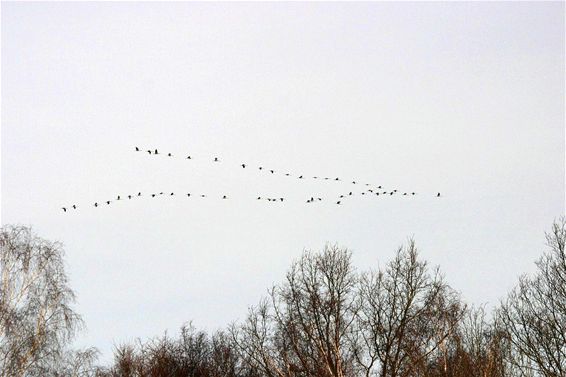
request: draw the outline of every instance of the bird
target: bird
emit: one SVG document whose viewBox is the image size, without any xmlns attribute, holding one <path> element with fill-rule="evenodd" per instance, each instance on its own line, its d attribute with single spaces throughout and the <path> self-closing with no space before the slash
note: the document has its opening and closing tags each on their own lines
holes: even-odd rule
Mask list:
<svg viewBox="0 0 566 377">
<path fill-rule="evenodd" d="M 203 198 L 207 196 L 205 194 L 201 194 L 202 199 Z"/>
<path fill-rule="evenodd" d="M 118 195 L 117 198 L 117 200 L 121 200 L 120 195 Z"/>
<path fill-rule="evenodd" d="M 77 206 L 76 205 L 72 205 L 73 210 L 74 209 L 77 209 Z"/>
<path fill-rule="evenodd" d="M 303 176 L 302 175 L 297 178 L 299 179 L 303 179 Z"/>
<path fill-rule="evenodd" d="M 313 176 L 313 179 L 317 179 L 318 177 L 317 176 Z"/>
<path fill-rule="evenodd" d="M 411 195 L 415 195 L 417 193 L 413 192 L 412 191 Z"/>
<path fill-rule="evenodd" d="M 284 198 L 279 198 L 282 203 L 284 200 Z"/>
<path fill-rule="evenodd" d="M 66 207 L 62 207 L 62 209 L 65 213 L 67 210 L 67 208 Z"/>
<path fill-rule="evenodd" d="M 153 199 L 156 195 L 157 194 L 151 194 L 151 196 Z"/>
<path fill-rule="evenodd" d="M 290 173 L 287 173 L 284 175 L 289 176 L 290 176 Z"/>
<path fill-rule="evenodd" d="M 190 197 L 192 195 L 189 193 L 187 193 L 187 196 Z"/>
<path fill-rule="evenodd" d="M 171 191 L 170 196 L 173 196 L 175 194 L 172 192 Z"/>
<path fill-rule="evenodd" d="M 310 199 L 309 198 L 306 202 L 306 203 L 310 203 Z"/>
<path fill-rule="evenodd" d="M 352 181 L 352 184 L 356 184 L 356 181 Z"/>
<path fill-rule="evenodd" d="M 267 198 L 268 202 L 269 201 L 273 200 L 271 198 Z"/>
<path fill-rule="evenodd" d="M 340 180 L 337 176 L 335 179 L 335 181 L 339 181 Z"/>
<path fill-rule="evenodd" d="M 362 192 L 361 195 L 365 195 L 365 192 Z"/>
<path fill-rule="evenodd" d="M 128 195 L 128 199 L 131 199 L 133 197 L 130 195 Z"/>
<path fill-rule="evenodd" d="M 242 168 L 245 168 L 246 166 L 246 164 L 241 164 Z"/>
<path fill-rule="evenodd" d="M 341 203 L 341 201 L 337 201 L 337 203 L 335 204 L 340 205 Z"/>
<path fill-rule="evenodd" d="M 186 159 L 191 159 L 191 158 L 190 154 L 189 157 L 188 155 Z"/>
<path fill-rule="evenodd" d="M 156 149 L 155 148 L 154 154 L 158 155 L 156 154 L 158 154 L 158 150 Z"/>
<path fill-rule="evenodd" d="M 270 170 L 271 173 L 273 174 L 275 171 L 274 170 Z"/>
<path fill-rule="evenodd" d="M 325 177 L 324 180 L 329 180 L 330 178 L 329 177 Z"/>
<path fill-rule="evenodd" d="M 338 197 L 343 198 L 344 198 L 344 195 L 341 195 Z"/>
<path fill-rule="evenodd" d="M 140 193 L 139 191 L 137 196 L 141 196 L 142 195 L 141 192 Z"/>
<path fill-rule="evenodd" d="M 378 185 L 378 189 L 381 189 L 382 188 L 381 184 L 379 187 Z"/>
<path fill-rule="evenodd" d="M 393 192 L 397 192 L 397 189 L 394 189 Z"/>
<path fill-rule="evenodd" d="M 215 157 L 214 160 L 214 162 L 219 162 L 219 161 L 218 157 Z"/>
<path fill-rule="evenodd" d="M 223 199 L 227 199 L 227 196 L 225 195 L 221 198 Z"/>
<path fill-rule="evenodd" d="M 111 202 L 112 201 L 106 201 L 106 203 L 108 206 Z"/>
<path fill-rule="evenodd" d="M 135 150 L 136 152 L 140 151 L 140 150 L 136 145 Z"/>
<path fill-rule="evenodd" d="M 372 189 L 368 189 L 368 193 L 369 192 L 373 193 L 373 190 Z"/>
<path fill-rule="evenodd" d="M 404 194 L 403 192 L 403 196 L 406 196 L 407 195 L 406 191 Z"/>
<path fill-rule="evenodd" d="M 381 194 L 378 192 L 376 192 L 376 196 L 379 196 Z"/>
<path fill-rule="evenodd" d="M 320 198 L 316 198 L 320 201 L 323 199 L 319 197 Z"/>
<path fill-rule="evenodd" d="M 165 193 L 161 192 L 160 191 L 159 195 L 163 195 Z"/>
<path fill-rule="evenodd" d="M 437 197 L 440 197 L 441 195 L 439 191 L 437 194 Z"/>
<path fill-rule="evenodd" d="M 354 194 L 351 192 L 350 191 L 348 195 L 350 195 L 350 196 Z"/>
<path fill-rule="evenodd" d="M 94 204 L 94 207 L 98 207 L 98 203 L 96 201 Z"/>
<path fill-rule="evenodd" d="M 172 154 L 170 153 L 168 153 L 168 157 L 172 157 Z"/>
<path fill-rule="evenodd" d="M 147 150 L 148 154 L 152 155 L 150 154 L 152 153 L 151 150 Z"/>
<path fill-rule="evenodd" d="M 261 200 L 261 199 L 260 195 L 258 198 L 257 196 L 257 200 Z"/>
<path fill-rule="evenodd" d="M 310 198 L 311 202 L 314 201 L 314 198 L 312 197 Z"/>
<path fill-rule="evenodd" d="M 393 195 L 394 193 L 395 192 L 390 192 L 390 195 Z"/>
<path fill-rule="evenodd" d="M 259 170 L 262 170 L 264 168 L 261 166 L 260 165 Z"/>
</svg>

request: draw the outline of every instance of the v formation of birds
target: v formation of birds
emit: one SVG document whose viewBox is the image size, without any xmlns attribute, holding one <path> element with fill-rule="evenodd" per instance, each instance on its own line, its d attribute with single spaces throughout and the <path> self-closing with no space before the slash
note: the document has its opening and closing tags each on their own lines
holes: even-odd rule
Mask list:
<svg viewBox="0 0 566 377">
<path fill-rule="evenodd" d="M 242 169 L 255 169 L 271 174 L 281 174 L 287 177 L 303 180 L 309 179 L 325 181 L 344 182 L 361 187 L 363 191 L 352 189 L 345 192 L 336 198 L 307 197 L 305 201 L 307 204 L 329 200 L 336 205 L 342 205 L 345 200 L 357 195 L 378 197 L 383 196 L 399 196 L 408 197 L 417 195 L 417 192 L 400 192 L 396 189 L 386 189 L 381 185 L 376 185 L 368 183 L 362 183 L 355 179 L 348 182 L 338 177 L 308 176 L 304 174 L 292 174 L 288 172 L 282 173 L 263 166 L 252 166 L 246 163 L 233 164 Z M 114 198 L 95 202 L 91 205 L 96 208 L 110 205 L 114 202 L 119 201 L 126 201 L 141 197 L 155 198 L 161 196 L 177 196 L 207 198 L 207 194 L 200 194 L 165 192 L 159 192 L 147 193 L 137 192 L 125 195 L 118 195 Z M 168 158 L 177 158 L 171 152 L 165 153 L 159 152 L 158 149 L 151 149 L 143 150 L 139 147 L 135 147 L 134 151 L 139 152 L 146 153 L 153 156 L 164 156 Z M 264 200 L 275 203 L 287 200 L 283 197 L 272 197 L 256 196 L 254 200 Z M 73 205 L 61 207 L 62 211 L 66 213 L 69 211 L 79 209 L 78 205 L 72 204 Z M 213 163 L 222 163 L 223 161 L 218 157 L 213 157 L 209 159 Z M 229 195 L 221 195 L 216 199 L 225 200 L 229 200 Z M 194 158 L 190 155 L 181 157 L 186 160 L 191 160 Z M 442 197 L 439 191 L 434 197 Z"/>
</svg>

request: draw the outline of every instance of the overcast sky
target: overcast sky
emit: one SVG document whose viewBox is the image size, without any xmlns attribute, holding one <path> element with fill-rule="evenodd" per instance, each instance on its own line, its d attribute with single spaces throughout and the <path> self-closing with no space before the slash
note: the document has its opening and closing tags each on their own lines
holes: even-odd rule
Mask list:
<svg viewBox="0 0 566 377">
<path fill-rule="evenodd" d="M 76 343 L 98 347 L 107 361 L 114 343 L 176 331 L 189 319 L 199 328 L 214 330 L 243 317 L 273 283 L 282 281 L 289 265 L 305 249 L 320 250 L 327 242 L 350 248 L 355 266 L 362 271 L 385 264 L 409 237 L 414 237 L 424 259 L 440 266 L 450 284 L 470 303 L 494 305 L 513 286 L 521 273 L 535 270 L 533 262 L 545 250 L 544 233 L 564 210 L 564 3 L 217 3 L 2 3 L 2 223 L 30 224 L 43 237 L 64 242 L 71 283 L 78 296 L 77 308 L 89 328 Z M 413 198 L 361 196 L 362 187 L 346 183 L 352 180 L 418 193 Z M 141 191 L 144 197 L 94 209 L 93 203 Z M 172 158 L 133 152 L 134 146 L 174 153 Z M 299 175 L 343 178 L 343 182 L 296 179 Z M 339 206 L 334 204 L 338 195 L 352 191 L 357 194 Z M 176 197 L 147 198 L 147 193 L 175 191 Z M 285 197 L 283 204 L 256 200 L 257 196 Z M 205 199 L 181 197 L 186 192 L 208 195 Z M 80 209 L 64 214 L 60 207 L 74 204 Z M 257 170 L 259 165 L 277 170 L 275 175 Z M 319 203 L 304 203 L 311 195 L 325 199 Z"/>
</svg>

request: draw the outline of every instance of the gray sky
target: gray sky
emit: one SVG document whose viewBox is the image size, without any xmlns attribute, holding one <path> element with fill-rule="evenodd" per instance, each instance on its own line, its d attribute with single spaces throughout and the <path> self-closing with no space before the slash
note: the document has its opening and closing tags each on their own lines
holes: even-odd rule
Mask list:
<svg viewBox="0 0 566 377">
<path fill-rule="evenodd" d="M 544 250 L 544 232 L 564 210 L 564 3 L 159 3 L 2 3 L 2 223 L 31 224 L 41 236 L 64 242 L 71 282 L 78 295 L 77 308 L 89 327 L 77 344 L 100 347 L 106 360 L 114 343 L 176 331 L 187 320 L 211 331 L 245 316 L 248 306 L 257 303 L 270 285 L 283 280 L 286 269 L 304 248 L 321 249 L 327 241 L 352 249 L 355 266 L 362 271 L 388 262 L 398 246 L 413 235 L 423 255 L 432 265 L 440 265 L 451 285 L 469 302 L 495 304 Z M 357 197 L 337 207 L 326 200 L 310 206 L 303 202 L 312 195 L 333 198 L 352 189 L 347 183 L 306 181 L 239 167 L 241 161 L 295 174 L 341 177 L 419 193 L 414 197 Z M 91 203 L 137 192 L 208 193 L 209 198 L 142 199 L 95 209 Z M 193 161 L 132 152 L 135 145 L 181 155 L 192 154 Z M 288 200 L 280 205 L 254 199 L 259 195 L 285 196 Z M 59 207 L 78 203 L 79 210 L 64 215 Z M 212 164 L 212 156 L 220 156 L 222 163 Z"/>
</svg>

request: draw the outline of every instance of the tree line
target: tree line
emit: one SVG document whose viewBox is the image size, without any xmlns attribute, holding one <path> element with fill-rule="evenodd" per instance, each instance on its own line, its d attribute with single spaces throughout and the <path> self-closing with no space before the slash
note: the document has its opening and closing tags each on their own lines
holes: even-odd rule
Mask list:
<svg viewBox="0 0 566 377">
<path fill-rule="evenodd" d="M 483 306 L 468 306 L 459 293 L 449 286 L 439 268 L 430 265 L 420 257 L 415 242 L 411 240 L 397 250 L 394 258 L 382 267 L 359 272 L 353 265 L 350 250 L 327 244 L 320 252 L 305 251 L 290 267 L 282 282 L 271 287 L 261 301 L 251 307 L 243 319 L 211 334 L 197 329 L 188 322 L 176 336 L 163 336 L 116 346 L 112 363 L 106 366 L 97 366 L 96 349 L 73 350 L 69 344 L 83 325 L 81 317 L 71 309 L 74 297 L 63 268 L 63 252 L 61 244 L 41 239 L 28 227 L 4 226 L 1 231 L 0 359 L 0 376 L 88 376 L 109 377 L 176 376 L 229 377 L 345 377 L 356 376 L 403 377 L 566 377 L 566 219 L 560 218 L 546 235 L 547 249 L 536 263 L 536 274 L 522 275 L 515 286 L 489 314 Z"/>
</svg>

